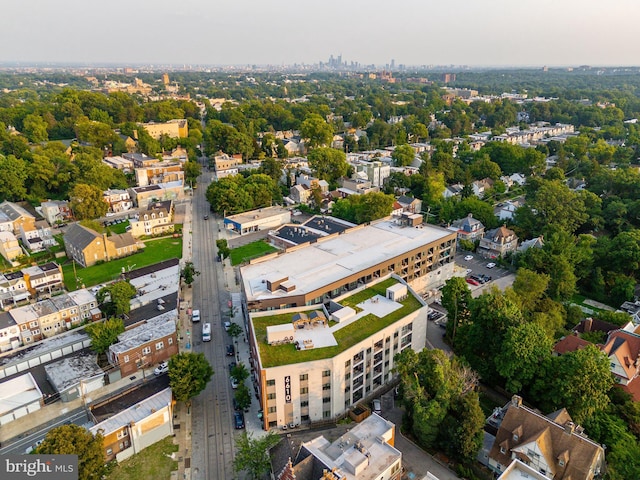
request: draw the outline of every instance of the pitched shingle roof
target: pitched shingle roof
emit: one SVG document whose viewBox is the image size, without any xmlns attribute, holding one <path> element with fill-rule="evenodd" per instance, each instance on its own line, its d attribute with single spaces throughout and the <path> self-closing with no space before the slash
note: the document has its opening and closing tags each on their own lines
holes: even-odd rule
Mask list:
<svg viewBox="0 0 640 480">
<path fill-rule="evenodd" d="M 97 238 L 101 237 L 101 234 L 91 229 L 85 227 L 79 224 L 72 224 L 67 229 L 64 235 L 64 240 L 65 244 L 70 244 L 81 250 L 83 250 Z"/>
</svg>

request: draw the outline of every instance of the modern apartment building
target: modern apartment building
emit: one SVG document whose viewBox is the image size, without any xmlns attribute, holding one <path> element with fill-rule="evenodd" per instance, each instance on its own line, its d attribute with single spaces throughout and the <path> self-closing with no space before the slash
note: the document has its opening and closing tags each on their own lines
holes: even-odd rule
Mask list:
<svg viewBox="0 0 640 480">
<path fill-rule="evenodd" d="M 253 377 L 260 395 L 265 429 L 278 428 L 334 418 L 342 414 L 353 405 L 371 396 L 393 377 L 394 355 L 409 347 L 417 351 L 425 348 L 428 306 L 398 275 L 388 276 L 320 305 L 251 314 L 249 324 Z"/>
<path fill-rule="evenodd" d="M 407 226 L 392 220 L 384 219 L 366 226 L 356 227 L 319 239 L 313 244 L 290 250 L 283 254 L 267 256 L 241 269 L 244 292 L 248 311 L 252 312 L 319 305 L 393 273 L 399 276 L 418 292 L 439 287 L 453 274 L 456 232 L 429 225 Z M 321 224 L 315 227 L 322 228 Z"/>
</svg>

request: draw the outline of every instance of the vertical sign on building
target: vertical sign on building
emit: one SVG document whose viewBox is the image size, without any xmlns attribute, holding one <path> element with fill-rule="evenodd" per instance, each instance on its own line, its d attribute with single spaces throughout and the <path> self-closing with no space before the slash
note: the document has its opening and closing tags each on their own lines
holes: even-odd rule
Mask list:
<svg viewBox="0 0 640 480">
<path fill-rule="evenodd" d="M 291 387 L 290 376 L 285 376 L 284 380 L 285 384 L 285 402 L 287 403 L 291 403 Z"/>
</svg>

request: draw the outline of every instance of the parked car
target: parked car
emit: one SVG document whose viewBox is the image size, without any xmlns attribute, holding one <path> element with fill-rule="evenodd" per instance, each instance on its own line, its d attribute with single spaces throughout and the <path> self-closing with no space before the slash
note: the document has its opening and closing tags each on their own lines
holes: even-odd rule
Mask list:
<svg viewBox="0 0 640 480">
<path fill-rule="evenodd" d="M 492 268 L 496 267 L 496 263 L 491 262 L 486 265 L 486 268 L 492 269 Z"/>
<path fill-rule="evenodd" d="M 224 323 L 224 327 L 225 331 L 228 331 L 231 325 L 232 324 L 228 321 L 225 321 Z"/>
<path fill-rule="evenodd" d="M 236 366 L 236 362 L 234 361 L 232 362 L 230 362 L 228 366 L 230 374 L 231 374 L 231 373 Z"/>
<path fill-rule="evenodd" d="M 472 269 L 466 269 L 466 275 L 468 275 L 472 273 Z"/>
<path fill-rule="evenodd" d="M 199 322 L 200 320 L 200 310 L 196 309 L 192 311 L 192 322 Z"/>
<path fill-rule="evenodd" d="M 245 429 L 245 425 L 244 416 L 242 412 L 235 411 L 237 412 L 234 412 L 234 424 L 236 429 Z"/>
<path fill-rule="evenodd" d="M 233 403 L 234 411 L 239 412 L 243 410 L 239 407 L 239 406 L 237 401 L 235 397 L 233 399 Z"/>
<path fill-rule="evenodd" d="M 232 389 L 237 389 L 238 387 L 238 382 L 236 378 L 232 376 L 231 377 L 231 383 Z"/>
<path fill-rule="evenodd" d="M 154 371 L 154 375 L 158 376 L 168 372 L 169 366 L 168 368 L 168 363 L 167 361 L 163 361 L 156 367 Z"/>
<path fill-rule="evenodd" d="M 492 279 L 492 277 L 488 275 L 482 274 L 477 275 L 482 279 L 485 281 L 482 283 L 490 282 Z"/>
<path fill-rule="evenodd" d="M 472 285 L 477 286 L 481 284 L 477 281 L 471 278 L 467 278 L 466 281 L 468 283 Z"/>
<path fill-rule="evenodd" d="M 474 259 L 473 255 L 466 255 L 464 258 L 465 261 L 470 261 Z"/>
<path fill-rule="evenodd" d="M 381 414 L 381 400 L 379 399 L 374 399 L 372 402 L 372 406 L 373 412 L 379 415 Z"/>
<path fill-rule="evenodd" d="M 234 356 L 235 354 L 235 349 L 233 344 L 229 344 L 228 346 L 227 344 L 226 352 L 227 356 Z"/>
</svg>

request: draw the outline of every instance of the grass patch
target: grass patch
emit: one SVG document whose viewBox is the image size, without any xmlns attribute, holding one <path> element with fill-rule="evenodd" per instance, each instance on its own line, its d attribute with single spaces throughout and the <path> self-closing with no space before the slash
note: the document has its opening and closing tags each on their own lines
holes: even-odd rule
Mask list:
<svg viewBox="0 0 640 480">
<path fill-rule="evenodd" d="M 108 227 L 107 226 L 107 230 L 108 230 L 115 234 L 122 234 L 126 232 L 126 227 L 130 224 L 129 220 L 125 220 L 124 222 L 115 224 Z"/>
<path fill-rule="evenodd" d="M 182 237 L 176 238 L 169 237 L 147 242 L 144 250 L 133 255 L 90 267 L 84 268 L 80 268 L 76 263 L 76 270 L 78 278 L 81 279 L 77 286 L 72 262 L 68 262 L 63 266 L 64 282 L 67 290 L 72 291 L 80 288 L 83 283 L 87 287 L 117 279 L 121 273 L 123 268 L 128 269 L 129 267 L 138 268 L 150 265 L 173 258 L 181 258 L 182 254 Z"/>
<path fill-rule="evenodd" d="M 607 311 L 586 303 L 584 301 L 589 299 L 585 296 L 578 294 L 574 294 L 569 303 L 584 307 L 594 312 L 603 312 Z"/>
<path fill-rule="evenodd" d="M 278 249 L 269 244 L 263 240 L 259 240 L 240 247 L 235 248 L 230 251 L 231 265 L 237 265 L 258 257 L 271 253 L 276 252 Z"/>
<path fill-rule="evenodd" d="M 291 322 L 293 314 L 289 313 L 265 317 L 257 317 L 252 319 L 259 346 L 261 360 L 264 368 L 318 360 L 332 357 L 360 342 L 382 329 L 396 322 L 422 306 L 418 299 L 410 295 L 401 302 L 401 308 L 382 318 L 369 314 L 336 331 L 334 336 L 339 345 L 328 347 L 316 348 L 309 350 L 296 350 L 295 344 L 275 345 L 267 345 L 266 340 L 266 330 L 267 326 L 283 324 Z M 394 279 L 390 278 L 340 301 L 343 306 L 354 306 L 359 303 L 378 294 L 385 295 L 387 288 L 398 282 Z"/>
<path fill-rule="evenodd" d="M 170 458 L 171 453 L 178 451 L 179 447 L 173 444 L 173 437 L 167 437 L 118 464 L 109 475 L 106 476 L 106 480 L 118 480 L 122 479 L 135 480 L 168 480 L 171 476 L 171 472 L 178 469 L 178 462 Z"/>
</svg>

